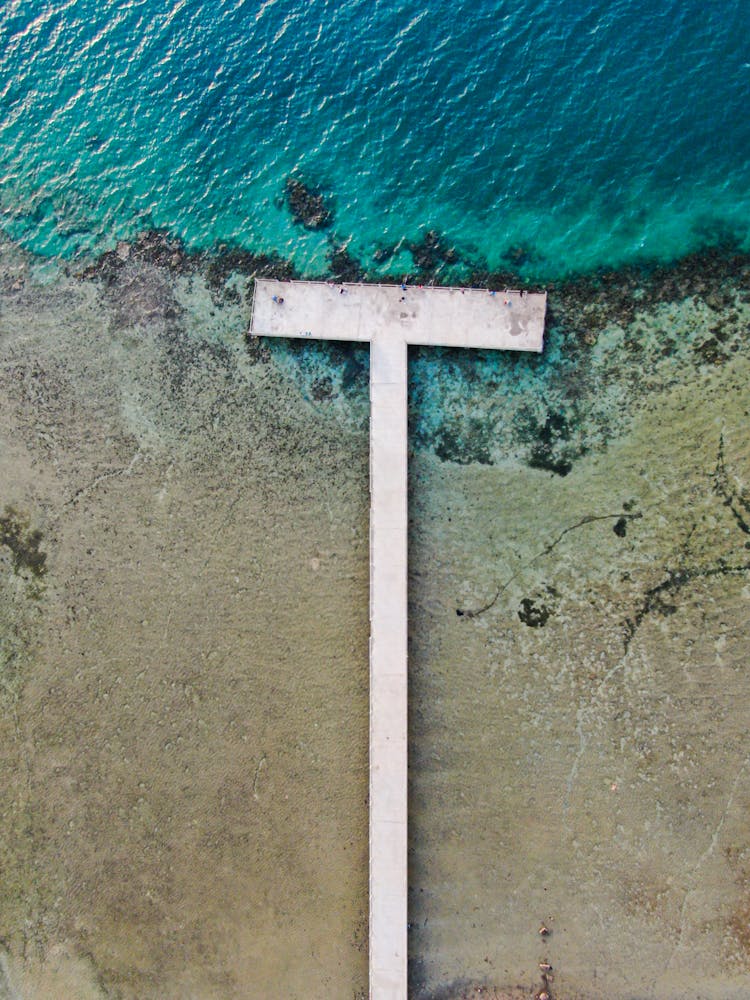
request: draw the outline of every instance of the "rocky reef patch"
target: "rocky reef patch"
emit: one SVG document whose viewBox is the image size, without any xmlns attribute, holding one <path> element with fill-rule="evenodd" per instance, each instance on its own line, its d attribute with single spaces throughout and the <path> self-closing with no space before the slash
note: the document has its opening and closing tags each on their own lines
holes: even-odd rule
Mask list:
<svg viewBox="0 0 750 1000">
<path fill-rule="evenodd" d="M 327 204 L 323 194 L 301 179 L 289 176 L 285 183 L 285 196 L 287 205 L 295 222 L 309 230 L 318 230 L 328 228 L 333 222 L 333 212 Z"/>
<path fill-rule="evenodd" d="M 515 458 L 542 472 L 565 477 L 585 454 L 606 448 L 637 399 L 644 399 L 668 374 L 721 366 L 748 348 L 750 318 L 750 255 L 728 242 L 689 255 L 669 265 L 653 263 L 606 270 L 549 283 L 545 349 L 543 356 L 414 350 L 412 367 L 412 435 L 416 446 L 430 449 L 447 462 L 491 464 Z M 117 321 L 126 327 L 158 320 L 171 330 L 184 303 L 170 285 L 196 277 L 207 284 L 217 308 L 250 309 L 254 277 L 302 278 L 291 260 L 223 244 L 206 251 L 190 251 L 165 231 L 147 231 L 130 244 L 120 244 L 80 271 L 81 279 L 99 281 L 114 304 Z M 514 247 L 507 252 L 508 270 L 493 270 L 458 250 L 446 236 L 430 229 L 409 246 L 415 268 L 408 274 L 369 269 L 353 252 L 350 240 L 331 234 L 324 272 L 304 276 L 321 280 L 456 283 L 493 290 L 506 287 L 537 288 L 516 269 L 534 258 L 533 252 Z M 319 400 L 326 377 L 344 392 L 356 383 L 336 369 L 343 362 L 333 347 L 324 347 L 300 373 L 310 396 Z M 321 194 L 290 177 L 295 202 L 312 222 L 330 219 Z M 268 350 L 258 343 L 247 345 L 250 357 L 269 357 Z M 294 348 L 272 344 L 270 354 L 278 358 Z M 351 397 L 358 425 L 363 418 L 357 398 Z M 392 257 L 392 247 L 381 254 L 381 265 Z M 473 406 L 482 410 L 481 421 L 471 416 Z"/>
<path fill-rule="evenodd" d="M 0 546 L 4 546 L 10 553 L 14 572 L 20 574 L 27 572 L 37 579 L 43 578 L 47 571 L 47 554 L 41 547 L 43 535 L 40 529 L 31 527 L 29 517 L 11 506 L 7 506 L 0 518 Z"/>
</svg>

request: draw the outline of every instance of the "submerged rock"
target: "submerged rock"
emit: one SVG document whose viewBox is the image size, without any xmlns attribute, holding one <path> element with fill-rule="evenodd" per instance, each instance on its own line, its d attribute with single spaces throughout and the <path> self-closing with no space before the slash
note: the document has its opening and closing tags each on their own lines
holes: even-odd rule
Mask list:
<svg viewBox="0 0 750 1000">
<path fill-rule="evenodd" d="M 555 587 L 547 585 L 538 593 L 522 599 L 517 613 L 521 622 L 531 628 L 537 628 L 545 626 L 549 619 L 557 609 L 560 595 Z M 546 933 L 550 932 L 544 927 Z"/>
<path fill-rule="evenodd" d="M 381 264 L 386 262 L 392 258 L 397 247 L 379 247 L 373 252 L 372 257 L 375 263 Z"/>
<path fill-rule="evenodd" d="M 136 262 L 164 269 L 176 274 L 184 273 L 193 269 L 196 260 L 195 256 L 187 252 L 181 240 L 162 228 L 142 231 L 131 244 L 121 240 L 115 249 L 102 254 L 78 275 L 81 279 L 99 278 L 108 284 L 116 280 L 120 272 L 127 264 Z"/>
<path fill-rule="evenodd" d="M 301 180 L 288 177 L 285 186 L 286 200 L 295 222 L 299 223 L 308 229 L 315 230 L 326 228 L 333 222 L 333 215 L 330 209 L 326 206 L 323 196 L 312 189 Z"/>
<path fill-rule="evenodd" d="M 569 474 L 572 469 L 573 450 L 569 444 L 571 433 L 566 417 L 560 413 L 549 413 L 546 418 L 545 423 L 536 429 L 537 439 L 532 446 L 528 460 L 529 467 L 546 470 L 563 477 Z"/>
<path fill-rule="evenodd" d="M 408 244 L 416 268 L 423 275 L 434 276 L 440 269 L 442 265 L 452 265 L 458 263 L 460 258 L 455 248 L 447 245 L 443 236 L 436 230 L 430 229 L 424 235 L 421 241 Z"/>
<path fill-rule="evenodd" d="M 361 281 L 365 273 L 359 261 L 351 255 L 345 245 L 333 247 L 327 255 L 331 274 L 336 281 L 347 282 L 356 282 Z"/>
<path fill-rule="evenodd" d="M 37 578 L 43 576 L 46 572 L 46 554 L 40 547 L 42 540 L 42 533 L 36 529 L 31 529 L 28 518 L 12 507 L 6 507 L 3 515 L 0 515 L 0 544 L 10 550 L 12 556 L 14 572 L 18 574 L 27 569 Z"/>
</svg>

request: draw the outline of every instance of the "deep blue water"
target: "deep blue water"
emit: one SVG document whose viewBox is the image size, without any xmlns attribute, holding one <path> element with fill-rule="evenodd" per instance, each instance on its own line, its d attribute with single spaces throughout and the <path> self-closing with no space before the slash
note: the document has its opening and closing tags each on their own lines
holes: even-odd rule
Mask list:
<svg viewBox="0 0 750 1000">
<path fill-rule="evenodd" d="M 529 273 L 551 275 L 646 257 L 668 259 L 730 231 L 747 245 L 750 240 L 750 43 L 748 0 L 709 4 L 699 0 L 513 0 L 420 0 L 269 0 L 256 4 L 242 0 L 47 0 L 10 0 L 0 9 L 0 226 L 38 253 L 76 255 L 110 246 L 148 226 L 166 227 L 195 248 L 225 241 L 290 255 L 301 268 L 321 269 L 332 240 L 343 241 L 367 264 L 378 247 L 403 245 L 395 266 L 410 261 L 405 245 L 433 226 L 465 254 L 497 264 L 519 247 Z M 325 192 L 336 216 L 331 230 L 311 233 L 294 224 L 283 196 L 285 178 L 295 173 Z"/>
</svg>

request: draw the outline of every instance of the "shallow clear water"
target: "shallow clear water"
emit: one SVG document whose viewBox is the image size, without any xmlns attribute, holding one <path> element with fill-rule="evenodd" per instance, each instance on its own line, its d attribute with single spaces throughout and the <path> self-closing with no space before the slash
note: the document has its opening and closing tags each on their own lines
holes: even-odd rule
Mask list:
<svg viewBox="0 0 750 1000">
<path fill-rule="evenodd" d="M 323 269 L 329 239 L 347 240 L 367 264 L 376 249 L 415 239 L 424 227 L 437 227 L 467 255 L 499 263 L 512 247 L 530 272 L 547 275 L 645 257 L 670 258 L 727 230 L 746 240 L 750 215 L 750 123 L 745 111 L 750 59 L 744 39 L 748 5 L 689 2 L 490 2 L 420 4 L 271 0 L 259 5 L 235 0 L 100 4 L 90 0 L 62 3 L 10 3 L 0 13 L 0 168 L 3 228 L 37 252 L 73 254 L 105 246 L 146 226 L 166 227 L 195 247 L 222 241 L 280 251 L 308 269 Z M 284 180 L 294 173 L 327 193 L 335 215 L 332 231 L 314 233 L 294 225 L 283 199 Z M 406 268 L 410 258 L 404 252 L 394 260 Z"/>
<path fill-rule="evenodd" d="M 8 3 L 0 12 L 0 228 L 34 255 L 0 238 L 0 647 L 1 811 L 0 994 L 31 1000 L 283 996 L 348 1000 L 365 996 L 367 967 L 367 351 L 343 346 L 244 343 L 253 289 L 244 272 L 224 280 L 222 257 L 171 261 L 172 248 L 125 246 L 84 276 L 64 265 L 161 226 L 195 249 L 226 242 L 285 255 L 307 274 L 325 269 L 330 248 L 344 242 L 371 272 L 376 249 L 394 251 L 381 268 L 414 270 L 411 244 L 434 227 L 466 268 L 484 262 L 545 278 L 652 258 L 670 260 L 707 243 L 748 244 L 750 160 L 744 3 L 533 3 L 235 2 Z M 554 997 L 743 1000 L 748 994 L 750 888 L 747 633 L 750 456 L 747 445 L 750 257 L 703 254 L 664 268 L 548 287 L 551 319 L 543 357 L 415 350 L 410 361 L 410 922 L 412 996 L 527 1000 L 543 987 L 539 962 L 554 964 Z M 334 219 L 316 232 L 295 223 L 283 192 L 291 175 L 322 191 Z M 44 552 L 44 573 L 34 574 L 34 545 Z"/>
</svg>

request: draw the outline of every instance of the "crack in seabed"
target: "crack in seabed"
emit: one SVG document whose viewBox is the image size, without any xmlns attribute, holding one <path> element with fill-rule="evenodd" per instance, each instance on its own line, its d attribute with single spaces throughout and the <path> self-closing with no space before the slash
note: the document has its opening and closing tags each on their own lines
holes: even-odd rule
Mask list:
<svg viewBox="0 0 750 1000">
<path fill-rule="evenodd" d="M 90 482 L 80 487 L 64 502 L 63 507 L 66 508 L 76 503 L 81 497 L 90 493 L 101 483 L 109 479 L 121 476 L 129 476 L 132 472 L 136 464 L 142 457 L 142 453 L 140 448 L 133 456 L 127 466 L 119 467 L 100 474 Z"/>
</svg>

